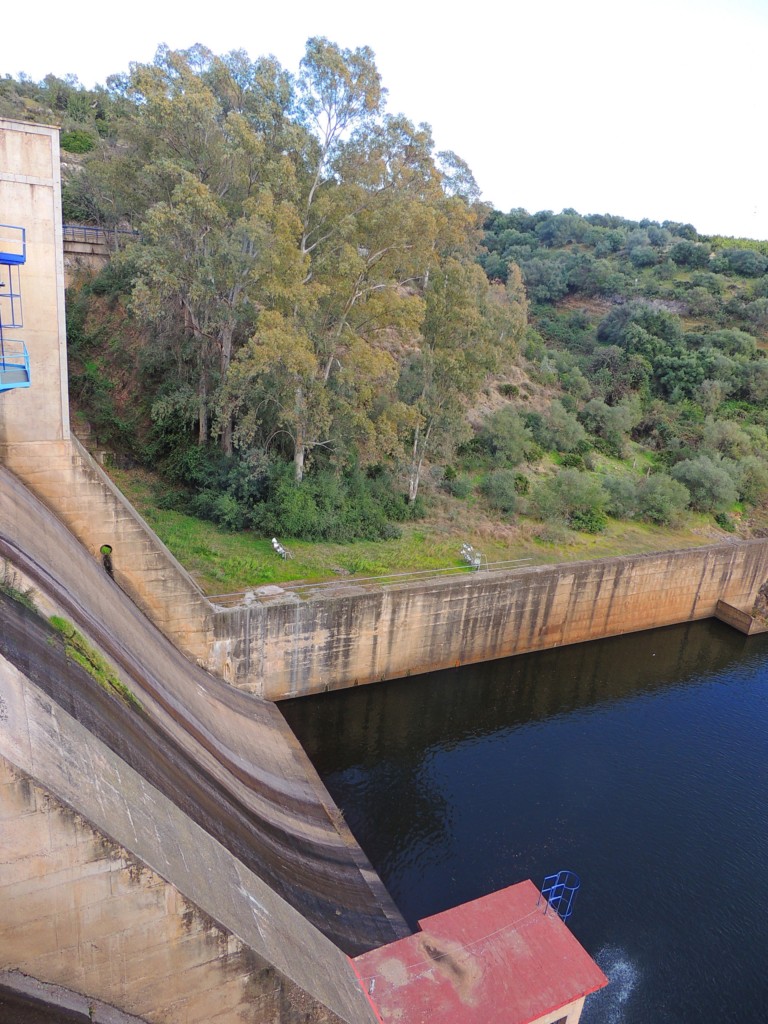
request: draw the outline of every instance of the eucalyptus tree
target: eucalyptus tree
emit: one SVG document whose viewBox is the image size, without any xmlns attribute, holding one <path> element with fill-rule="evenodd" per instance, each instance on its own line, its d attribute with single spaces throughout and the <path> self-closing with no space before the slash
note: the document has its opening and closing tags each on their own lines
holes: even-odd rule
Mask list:
<svg viewBox="0 0 768 1024">
<path fill-rule="evenodd" d="M 303 479 L 308 454 L 319 448 L 333 452 L 337 462 L 352 454 L 363 464 L 399 454 L 406 432 L 420 420 L 421 412 L 395 394 L 401 352 L 419 346 L 431 275 L 448 255 L 471 260 L 474 255 L 473 235 L 479 220 L 462 193 L 472 189 L 471 173 L 457 157 L 443 153 L 439 170 L 429 129 L 383 111 L 384 94 L 370 49 L 343 50 L 324 39 L 311 39 L 302 62 L 298 85 L 298 115 L 310 134 L 304 167 L 296 173 L 302 192 L 300 253 L 308 261 L 303 286 L 290 312 L 277 322 L 265 312 L 231 373 L 230 395 L 238 422 L 237 438 L 241 444 L 287 442 L 297 482 Z"/>
<path fill-rule="evenodd" d="M 195 47 L 185 52 L 160 48 L 153 64 L 132 66 L 129 88 L 137 107 L 131 134 L 133 148 L 128 158 L 141 167 L 145 208 L 140 220 L 141 238 L 125 256 L 137 270 L 131 306 L 148 323 L 159 324 L 171 304 L 177 308 L 182 328 L 194 341 L 176 391 L 167 388 L 158 409 L 184 408 L 183 396 L 195 395 L 194 415 L 186 402 L 188 418 L 197 421 L 199 443 L 207 441 L 212 421 L 218 424 L 223 450 L 231 450 L 232 422 L 222 408 L 220 391 L 237 345 L 251 334 L 260 308 L 290 303 L 306 269 L 296 246 L 302 225 L 295 208 L 296 189 L 294 163 L 283 150 L 287 143 L 296 142 L 297 130 L 287 117 L 292 100 L 288 79 L 273 60 L 252 63 L 240 52 L 218 59 L 203 47 Z"/>
<path fill-rule="evenodd" d="M 482 211 L 469 167 L 452 153 L 435 154 L 430 130 L 384 110 L 385 92 L 370 48 L 343 49 L 325 39 L 310 39 L 295 83 L 271 57 L 252 62 L 242 50 L 218 58 L 200 45 L 184 52 L 161 48 L 152 64 L 134 65 L 124 91 L 134 104 L 127 151 L 118 160 L 123 207 L 132 210 L 142 236 L 124 257 L 135 273 L 131 308 L 156 331 L 155 345 L 167 344 L 173 370 L 154 406 L 156 416 L 179 416 L 196 425 L 200 444 L 217 433 L 224 450 L 276 449 L 293 463 L 295 480 L 301 483 L 310 454 L 323 448 L 339 463 L 354 459 L 363 464 L 402 456 L 406 442 L 416 454 L 417 471 L 411 473 L 414 500 L 424 456 L 440 435 L 452 435 L 446 422 L 461 418 L 463 405 L 519 326 L 511 312 L 523 310 L 524 296 L 519 271 L 510 272 L 507 289 L 490 285 L 474 261 Z M 397 392 L 401 364 L 410 352 L 422 378 L 410 400 Z"/>
<path fill-rule="evenodd" d="M 526 309 L 516 291 L 519 276 L 506 286 L 491 285 L 481 268 L 476 264 L 449 257 L 434 269 L 425 292 L 426 307 L 420 347 L 405 366 L 401 381 L 401 393 L 418 414 L 411 438 L 408 474 L 408 499 L 411 504 L 417 499 L 424 462 L 429 454 L 451 452 L 465 428 L 466 403 L 473 399 L 486 376 L 499 367 L 503 358 L 512 355 L 525 327 Z"/>
</svg>

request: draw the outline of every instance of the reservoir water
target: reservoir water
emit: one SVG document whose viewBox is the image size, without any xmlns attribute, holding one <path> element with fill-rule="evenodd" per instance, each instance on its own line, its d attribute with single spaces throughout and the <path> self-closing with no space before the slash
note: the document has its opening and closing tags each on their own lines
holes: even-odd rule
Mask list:
<svg viewBox="0 0 768 1024">
<path fill-rule="evenodd" d="M 703 1021 L 757 1024 L 768 1019 L 768 635 L 747 638 L 712 620 L 288 702 L 281 707 L 380 876 L 409 923 L 528 877 L 540 885 L 545 875 L 566 867 L 583 879 L 569 926 L 611 979 L 609 987 L 588 1001 L 583 1024 L 699 1024 Z"/>
</svg>

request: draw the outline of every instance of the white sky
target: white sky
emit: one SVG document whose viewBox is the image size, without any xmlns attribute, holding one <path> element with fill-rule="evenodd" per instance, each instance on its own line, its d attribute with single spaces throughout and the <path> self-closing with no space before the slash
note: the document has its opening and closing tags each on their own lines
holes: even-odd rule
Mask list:
<svg viewBox="0 0 768 1024">
<path fill-rule="evenodd" d="M 0 74 L 76 74 L 88 87 L 135 62 L 151 61 L 159 42 L 181 49 L 200 41 L 218 54 L 241 47 L 254 57 L 272 52 L 290 72 L 297 71 L 307 37 L 322 34 L 344 47 L 371 46 L 389 96 L 388 110 L 431 124 L 438 149 L 453 149 L 470 164 L 486 199 L 505 212 L 514 207 L 616 213 L 627 217 L 692 222 L 699 231 L 768 239 L 766 64 L 768 57 L 768 0 L 511 0 L 449 6 L 449 0 L 391 0 L 380 4 L 327 0 L 236 4 L 229 0 L 131 0 L 127 3 L 40 1 L 5 9 L 0 44 Z"/>
</svg>

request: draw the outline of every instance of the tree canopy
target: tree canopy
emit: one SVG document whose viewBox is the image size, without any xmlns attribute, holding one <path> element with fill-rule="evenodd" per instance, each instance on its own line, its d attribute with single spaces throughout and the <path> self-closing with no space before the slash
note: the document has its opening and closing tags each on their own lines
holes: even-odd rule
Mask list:
<svg viewBox="0 0 768 1024">
<path fill-rule="evenodd" d="M 310 40 L 294 75 L 269 56 L 253 59 L 241 49 L 221 56 L 200 45 L 178 51 L 162 46 L 153 60 L 88 91 L 74 78 L 0 79 L 0 112 L 60 122 L 63 129 L 65 218 L 133 231 L 121 252 L 95 281 L 71 290 L 68 315 L 74 397 L 115 440 L 189 490 L 188 508 L 230 526 L 282 527 L 314 537 L 372 535 L 386 522 L 419 512 L 423 492 L 470 493 L 506 516 L 532 514 L 578 529 L 603 529 L 606 513 L 671 523 L 685 506 L 728 517 L 736 501 L 753 505 L 767 498 L 768 243 L 701 236 L 689 223 L 629 220 L 612 214 L 488 209 L 466 161 L 451 151 L 436 152 L 430 129 L 386 108 L 387 94 L 370 47 L 346 48 L 319 36 Z"/>
</svg>

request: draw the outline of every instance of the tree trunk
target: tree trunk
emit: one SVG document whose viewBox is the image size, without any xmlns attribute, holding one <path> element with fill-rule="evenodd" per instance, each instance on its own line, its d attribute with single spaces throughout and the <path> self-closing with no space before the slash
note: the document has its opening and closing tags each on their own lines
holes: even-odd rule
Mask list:
<svg viewBox="0 0 768 1024">
<path fill-rule="evenodd" d="M 426 430 L 422 433 L 419 427 L 415 427 L 409 480 L 408 503 L 413 506 L 417 497 L 420 481 L 420 477 L 432 427 L 431 420 Z"/>
<path fill-rule="evenodd" d="M 303 480 L 306 449 L 303 427 L 303 419 L 304 407 L 303 390 L 300 386 L 296 388 L 295 399 L 296 425 L 294 456 L 294 471 L 296 483 L 300 484 Z"/>
<path fill-rule="evenodd" d="M 300 441 L 301 435 L 298 436 L 296 442 L 294 456 L 294 467 L 295 481 L 300 484 L 303 481 L 306 446 Z"/>
<path fill-rule="evenodd" d="M 225 382 L 228 368 L 231 362 L 233 345 L 234 323 L 230 322 L 221 330 L 220 337 L 221 352 L 220 357 L 221 381 Z M 232 414 L 228 414 L 224 419 L 220 439 L 220 445 L 224 455 L 231 455 L 233 448 L 232 438 L 233 434 Z"/>
<path fill-rule="evenodd" d="M 220 365 L 222 380 L 226 377 L 227 370 L 231 362 L 233 345 L 234 327 L 234 323 L 229 323 L 221 330 L 220 337 Z"/>
<path fill-rule="evenodd" d="M 220 444 L 222 452 L 227 456 L 232 455 L 233 449 L 233 426 L 232 415 L 229 414 L 224 417 L 221 433 Z"/>
<path fill-rule="evenodd" d="M 412 466 L 411 474 L 409 478 L 408 505 L 414 505 L 418 492 L 420 473 L 420 466 L 416 467 Z"/>
<path fill-rule="evenodd" d="M 207 404 L 207 389 L 204 381 L 201 381 L 200 388 L 198 395 L 198 442 L 199 446 L 205 445 L 208 440 L 208 421 L 207 417 L 208 413 Z"/>
<path fill-rule="evenodd" d="M 423 455 L 419 455 L 419 444 L 420 430 L 417 426 L 414 432 L 414 439 L 412 453 L 412 457 L 409 478 L 408 503 L 412 506 L 416 499 L 418 492 Z"/>
</svg>

